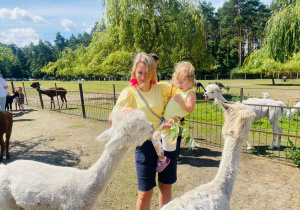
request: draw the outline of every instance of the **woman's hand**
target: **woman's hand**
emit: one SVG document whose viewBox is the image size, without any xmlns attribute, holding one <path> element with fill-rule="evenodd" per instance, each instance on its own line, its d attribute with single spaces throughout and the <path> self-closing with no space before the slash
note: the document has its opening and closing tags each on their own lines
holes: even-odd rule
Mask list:
<svg viewBox="0 0 300 210">
<path fill-rule="evenodd" d="M 125 107 L 122 111 L 123 114 L 127 114 L 133 112 L 134 110 L 130 107 Z"/>
</svg>

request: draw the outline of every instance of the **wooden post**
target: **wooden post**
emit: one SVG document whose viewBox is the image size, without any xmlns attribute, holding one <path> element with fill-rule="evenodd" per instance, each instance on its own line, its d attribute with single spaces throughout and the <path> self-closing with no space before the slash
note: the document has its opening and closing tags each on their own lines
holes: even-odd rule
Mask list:
<svg viewBox="0 0 300 210">
<path fill-rule="evenodd" d="M 86 118 L 86 115 L 84 101 L 83 92 L 82 85 L 83 84 L 79 83 L 80 98 L 81 98 L 82 111 L 83 117 Z"/>
<path fill-rule="evenodd" d="M 243 88 L 241 88 L 240 91 L 240 101 L 242 104 L 243 96 Z"/>
<path fill-rule="evenodd" d="M 113 84 L 113 88 L 114 98 L 114 107 L 116 104 L 116 99 L 115 88 L 115 84 Z"/>
<path fill-rule="evenodd" d="M 14 84 L 15 83 L 11 82 L 12 90 L 13 93 L 15 90 L 14 91 L 15 87 L 14 89 Z"/>
<path fill-rule="evenodd" d="M 23 84 L 24 95 L 25 97 L 27 106 L 28 106 L 28 102 L 25 88 L 24 82 L 22 82 Z"/>
<path fill-rule="evenodd" d="M 41 92 L 40 87 L 39 81 L 38 83 L 37 81 L 37 86 L 38 90 L 37 88 L 39 95 L 40 101 L 42 109 L 44 109 L 44 106 Z"/>
<path fill-rule="evenodd" d="M 59 109 L 60 114 L 61 113 L 59 101 L 57 91 L 57 86 L 55 82 L 55 89 L 57 100 L 58 105 Z M 55 105 L 55 102 L 54 103 Z"/>
</svg>

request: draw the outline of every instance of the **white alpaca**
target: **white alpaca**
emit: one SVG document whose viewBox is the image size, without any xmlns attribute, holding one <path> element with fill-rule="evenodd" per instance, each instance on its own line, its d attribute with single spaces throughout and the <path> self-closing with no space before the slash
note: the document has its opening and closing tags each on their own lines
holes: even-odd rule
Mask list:
<svg viewBox="0 0 300 210">
<path fill-rule="evenodd" d="M 278 133 L 282 133 L 282 131 L 279 125 L 278 120 L 283 116 L 287 109 L 286 108 L 266 107 L 269 106 L 286 106 L 285 102 L 280 101 L 276 101 L 272 99 L 266 99 L 250 98 L 246 100 L 241 101 L 243 102 L 241 103 L 248 104 L 255 104 L 253 105 L 249 105 L 256 114 L 254 121 L 257 121 L 263 118 L 267 117 L 272 127 L 272 131 Z M 224 102 L 228 103 L 228 101 L 220 94 L 225 92 L 224 90 L 220 90 L 220 88 L 216 85 L 211 84 L 206 87 L 206 92 L 204 93 L 205 99 L 213 98 L 218 99 Z M 277 136 L 277 135 L 273 134 L 273 139 L 271 145 L 267 148 L 269 149 L 273 149 Z M 278 142 L 276 146 L 274 147 L 279 148 L 281 143 L 281 135 L 278 135 Z M 252 147 L 248 140 L 247 143 L 247 149 L 251 149 Z M 261 105 L 267 105 L 265 106 L 259 106 Z"/>
<path fill-rule="evenodd" d="M 174 209 L 187 210 L 201 209 L 206 210 L 225 210 L 230 209 L 230 199 L 237 174 L 240 157 L 240 153 L 243 143 L 247 138 L 255 113 L 247 106 L 240 103 L 230 104 L 226 104 L 220 101 L 217 101 L 225 111 L 225 122 L 222 129 L 222 133 L 225 140 L 221 162 L 216 177 L 209 183 L 200 186 L 186 193 L 182 196 L 173 200 L 162 208 L 162 210 Z"/>
<path fill-rule="evenodd" d="M 287 117 L 291 118 L 291 117 L 297 113 L 300 109 L 299 109 L 291 108 L 293 109 L 288 109 L 287 112 Z M 293 107 L 299 107 L 300 108 L 300 101 Z"/>
<path fill-rule="evenodd" d="M 263 99 L 268 99 L 269 97 L 269 93 L 265 92 L 262 92 L 263 96 Z"/>
<path fill-rule="evenodd" d="M 14 210 L 21 207 L 27 210 L 85 210 L 92 209 L 96 202 L 100 193 L 104 190 L 107 183 L 123 158 L 128 149 L 145 141 L 154 131 L 152 123 L 147 122 L 144 112 L 136 109 L 133 113 L 125 114 L 118 112 L 114 112 L 112 120 L 113 123 L 111 128 L 99 135 L 97 139 L 101 141 L 108 141 L 102 155 L 95 164 L 86 170 L 81 170 L 74 168 L 56 166 L 29 160 L 18 160 L 6 165 L 0 165 L 0 210 Z"/>
</svg>

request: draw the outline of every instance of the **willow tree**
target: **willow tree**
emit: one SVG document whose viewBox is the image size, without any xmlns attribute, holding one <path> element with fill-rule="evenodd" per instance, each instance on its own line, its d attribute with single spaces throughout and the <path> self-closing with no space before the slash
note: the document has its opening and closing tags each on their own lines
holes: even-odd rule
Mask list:
<svg viewBox="0 0 300 210">
<path fill-rule="evenodd" d="M 160 59 L 160 63 L 158 69 L 159 74 L 170 74 L 175 63 L 184 60 L 192 62 L 198 72 L 202 70 L 209 70 L 214 67 L 213 59 L 205 50 L 205 33 L 203 27 L 203 19 L 202 14 L 195 1 L 173 0 L 154 0 L 150 1 L 142 0 L 108 0 L 103 2 L 106 6 L 107 24 L 107 28 L 101 32 L 94 33 L 91 44 L 87 47 L 84 53 L 75 53 L 71 51 L 66 52 L 62 57 L 59 62 L 67 66 L 61 66 L 57 64 L 51 64 L 44 68 L 44 71 L 49 72 L 54 66 L 57 67 L 56 72 L 64 72 L 64 68 L 75 68 L 79 65 L 84 74 L 94 74 L 109 75 L 114 74 L 123 75 L 129 73 L 133 55 L 138 52 L 155 53 L 159 55 Z M 79 62 L 76 60 L 83 58 L 85 62 Z M 73 54 L 75 57 L 73 61 Z"/>
<path fill-rule="evenodd" d="M 265 42 L 263 47 L 250 55 L 245 61 L 243 67 L 243 72 L 248 73 L 264 73 L 267 75 L 271 75 L 273 84 L 275 84 L 274 77 L 276 74 L 293 73 L 299 72 L 300 70 L 298 63 L 300 61 L 299 57 L 300 47 L 300 3 L 299 1 L 286 7 L 273 15 L 267 23 L 265 30 Z"/>
<path fill-rule="evenodd" d="M 12 76 L 13 67 L 13 63 L 19 59 L 13 54 L 13 53 L 11 49 L 1 45 L 0 43 L 0 71 L 3 75 L 4 77 L 8 77 Z"/>
</svg>

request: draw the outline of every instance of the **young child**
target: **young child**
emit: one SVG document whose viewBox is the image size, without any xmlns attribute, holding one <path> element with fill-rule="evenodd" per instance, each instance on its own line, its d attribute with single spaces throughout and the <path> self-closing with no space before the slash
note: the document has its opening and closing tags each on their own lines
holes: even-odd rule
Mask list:
<svg viewBox="0 0 300 210">
<path fill-rule="evenodd" d="M 18 103 L 20 107 L 20 110 L 23 111 L 24 111 L 24 94 L 22 93 L 22 89 L 20 86 L 18 89 L 19 96 L 18 99 Z"/>
<path fill-rule="evenodd" d="M 156 151 L 158 156 L 156 171 L 159 172 L 163 171 L 170 162 L 170 159 L 164 155 L 164 150 L 172 151 L 176 150 L 176 142 L 170 143 L 171 139 L 166 139 L 166 135 L 164 133 L 165 130 L 169 130 L 171 127 L 170 123 L 178 121 L 175 118 L 181 118 L 186 116 L 194 111 L 196 101 L 196 97 L 194 89 L 193 90 L 195 75 L 195 70 L 192 64 L 188 62 L 182 62 L 178 63 L 175 67 L 175 71 L 173 75 L 173 82 L 177 87 L 178 89 L 174 96 L 169 101 L 167 105 L 163 116 L 164 120 L 158 129 L 156 130 L 151 138 L 151 140 Z M 168 148 L 162 146 L 168 144 L 174 145 Z M 163 126 L 164 130 L 161 129 Z M 174 139 L 173 135 L 171 138 Z"/>
<path fill-rule="evenodd" d="M 16 96 L 13 100 L 14 105 L 15 103 L 16 110 L 19 110 L 17 109 L 18 103 L 18 96 L 19 98 L 18 88 L 15 88 L 15 91 L 12 93 Z M 20 105 L 19 108 L 20 110 Z"/>
</svg>

